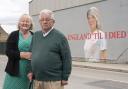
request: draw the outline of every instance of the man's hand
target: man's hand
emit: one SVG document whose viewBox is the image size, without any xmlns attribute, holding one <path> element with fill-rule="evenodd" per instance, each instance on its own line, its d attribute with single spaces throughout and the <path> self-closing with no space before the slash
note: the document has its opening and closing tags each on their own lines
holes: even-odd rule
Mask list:
<svg viewBox="0 0 128 89">
<path fill-rule="evenodd" d="M 62 87 L 63 86 L 68 84 L 68 81 L 64 80 L 62 80 L 61 83 Z"/>
<path fill-rule="evenodd" d="M 33 75 L 33 73 L 31 71 L 30 74 L 29 72 L 27 76 L 30 81 L 32 81 Z"/>
</svg>

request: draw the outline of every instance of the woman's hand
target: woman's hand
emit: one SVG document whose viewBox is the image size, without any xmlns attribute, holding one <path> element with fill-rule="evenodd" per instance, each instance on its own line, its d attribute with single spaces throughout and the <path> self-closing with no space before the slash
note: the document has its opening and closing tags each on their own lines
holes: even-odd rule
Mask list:
<svg viewBox="0 0 128 89">
<path fill-rule="evenodd" d="M 26 59 L 30 59 L 32 54 L 31 52 L 20 52 L 20 57 Z"/>
</svg>

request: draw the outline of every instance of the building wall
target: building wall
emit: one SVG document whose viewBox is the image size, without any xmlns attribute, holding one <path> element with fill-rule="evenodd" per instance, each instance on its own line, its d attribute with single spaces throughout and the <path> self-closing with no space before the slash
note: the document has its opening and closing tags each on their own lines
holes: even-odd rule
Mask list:
<svg viewBox="0 0 128 89">
<path fill-rule="evenodd" d="M 5 42 L 7 39 L 8 35 L 0 26 L 0 42 Z"/>
<path fill-rule="evenodd" d="M 0 54 L 5 54 L 5 47 L 6 49 L 5 45 L 6 47 L 6 42 L 8 35 L 1 27 L 0 25 Z"/>
<path fill-rule="evenodd" d="M 68 39 L 69 35 L 74 35 L 76 38 L 69 40 L 68 40 L 70 45 L 71 49 L 72 56 L 75 57 L 80 57 L 84 58 L 84 50 L 83 48 L 85 40 L 81 39 L 77 39 L 77 36 L 81 37 L 81 34 L 83 34 L 90 31 L 89 30 L 89 29 L 86 16 L 86 13 L 89 8 L 93 6 L 97 7 L 100 11 L 102 24 L 103 28 L 103 31 L 109 33 L 119 32 L 123 31 L 127 33 L 128 34 L 128 28 L 127 24 L 128 12 L 127 13 L 128 7 L 128 1 L 126 0 L 102 0 L 104 1 L 82 5 L 75 7 L 63 9 L 55 11 L 54 10 L 56 20 L 55 27 L 59 29 L 60 31 L 64 33 L 67 38 Z M 126 38 L 122 38 L 114 39 L 108 38 L 107 41 L 107 49 L 108 59 L 112 60 L 123 59 L 121 60 L 126 60 L 128 59 L 126 55 L 128 55 L 128 49 L 127 51 L 128 45 L 128 40 L 127 42 L 128 36 Z M 35 24 L 35 30 L 40 30 L 40 27 L 38 21 L 38 13 L 36 16 L 36 13 L 33 17 Z M 31 3 L 30 5 L 32 6 Z"/>
<path fill-rule="evenodd" d="M 29 8 L 30 6 L 29 11 L 31 15 L 37 15 L 42 9 L 46 9 L 46 8 L 51 10 L 54 11 L 63 9 L 70 8 L 76 6 L 82 5 L 86 4 L 100 1 L 105 1 L 103 0 L 32 0 L 30 3 Z"/>
</svg>

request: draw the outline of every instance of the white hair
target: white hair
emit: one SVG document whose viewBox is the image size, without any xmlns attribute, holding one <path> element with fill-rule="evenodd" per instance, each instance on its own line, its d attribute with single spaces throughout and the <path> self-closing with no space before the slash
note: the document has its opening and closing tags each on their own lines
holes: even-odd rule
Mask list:
<svg viewBox="0 0 128 89">
<path fill-rule="evenodd" d="M 45 15 L 43 14 L 50 16 L 51 19 L 55 20 L 54 15 L 52 11 L 47 9 L 43 9 L 40 13 L 39 15 L 39 19 L 41 19 L 42 15 Z"/>
</svg>

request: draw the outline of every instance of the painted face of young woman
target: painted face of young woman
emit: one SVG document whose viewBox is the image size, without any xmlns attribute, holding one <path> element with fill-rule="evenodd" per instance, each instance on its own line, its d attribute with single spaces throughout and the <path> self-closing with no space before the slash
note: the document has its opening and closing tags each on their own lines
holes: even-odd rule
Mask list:
<svg viewBox="0 0 128 89">
<path fill-rule="evenodd" d="M 97 28 L 97 22 L 95 17 L 91 15 L 89 15 L 88 18 L 88 23 L 91 29 L 94 30 Z"/>
</svg>

